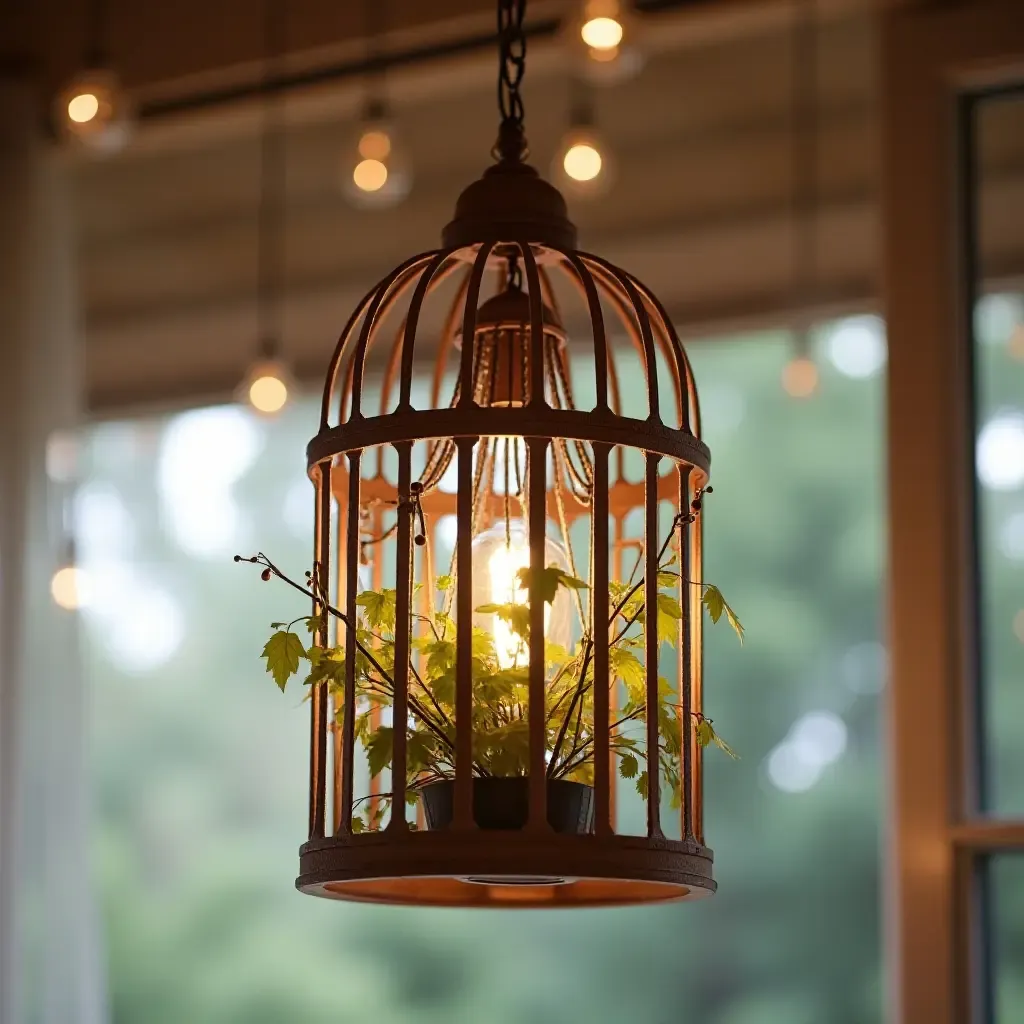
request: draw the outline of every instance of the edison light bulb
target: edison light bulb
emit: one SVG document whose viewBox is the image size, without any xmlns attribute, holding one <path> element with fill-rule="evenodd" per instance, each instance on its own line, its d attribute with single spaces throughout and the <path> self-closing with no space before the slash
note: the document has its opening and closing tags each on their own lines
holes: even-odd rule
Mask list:
<svg viewBox="0 0 1024 1024">
<path fill-rule="evenodd" d="M 130 111 L 129 104 L 115 73 L 106 69 L 91 69 L 79 73 L 58 95 L 55 106 L 55 116 L 64 137 L 102 152 L 112 152 L 121 148 L 127 141 L 130 131 Z"/>
<path fill-rule="evenodd" d="M 57 605 L 63 609 L 70 611 L 78 610 L 83 604 L 83 594 L 85 587 L 85 581 L 83 571 L 74 564 L 67 564 L 57 569 L 51 580 L 50 589 L 52 598 Z"/>
<path fill-rule="evenodd" d="M 552 170 L 560 188 L 568 194 L 581 198 L 587 198 L 603 194 L 610 184 L 612 176 L 608 150 L 601 137 L 592 124 L 582 124 L 576 123 L 566 133 L 559 147 Z"/>
<path fill-rule="evenodd" d="M 256 363 L 249 372 L 240 390 L 239 398 L 250 405 L 257 413 L 267 416 L 273 416 L 282 410 L 289 400 L 291 388 L 290 374 L 282 361 L 278 359 L 265 359 Z"/>
<path fill-rule="evenodd" d="M 569 23 L 570 45 L 580 56 L 583 69 L 593 80 L 619 80 L 637 72 L 642 62 L 635 45 L 635 22 L 629 0 L 582 0 L 576 14 Z"/>
<path fill-rule="evenodd" d="M 529 535 L 523 523 L 517 520 L 507 526 L 502 522 L 479 534 L 472 542 L 473 582 L 473 609 L 494 604 L 527 605 L 529 592 L 521 584 L 518 573 L 530 565 Z M 529 665 L 529 644 L 514 631 L 506 620 L 493 613 L 474 612 L 474 626 L 484 629 L 492 635 L 499 665 L 504 669 L 515 667 L 524 668 Z M 544 628 L 546 641 L 568 648 L 570 643 L 571 598 L 565 587 L 559 587 L 553 602 L 544 604 Z M 565 549 L 549 538 L 545 538 L 544 567 L 555 565 L 565 572 L 569 571 Z"/>
<path fill-rule="evenodd" d="M 385 108 L 374 102 L 367 109 L 354 142 L 352 157 L 343 182 L 346 193 L 355 205 L 366 208 L 393 206 L 408 194 L 411 181 L 408 166 L 396 141 L 394 128 L 388 121 Z"/>
</svg>

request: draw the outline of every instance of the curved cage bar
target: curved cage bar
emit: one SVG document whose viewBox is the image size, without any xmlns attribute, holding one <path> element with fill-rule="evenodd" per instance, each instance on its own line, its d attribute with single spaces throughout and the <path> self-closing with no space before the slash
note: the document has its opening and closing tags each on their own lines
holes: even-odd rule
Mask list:
<svg viewBox="0 0 1024 1024">
<path fill-rule="evenodd" d="M 700 744 L 696 733 L 702 710 L 701 501 L 710 473 L 710 453 L 699 437 L 699 405 L 688 358 L 662 306 L 637 279 L 597 257 L 569 248 L 563 235 L 538 241 L 481 230 L 477 241 L 426 252 L 401 265 L 363 298 L 337 342 L 325 384 L 320 429 L 306 450 L 317 503 L 313 580 L 320 646 L 333 650 L 337 666 L 312 683 L 309 840 L 301 849 L 298 888 L 321 896 L 374 902 L 478 906 L 608 905 L 692 898 L 714 892 L 711 852 L 703 845 Z M 473 226 L 456 220 L 459 237 Z"/>
</svg>

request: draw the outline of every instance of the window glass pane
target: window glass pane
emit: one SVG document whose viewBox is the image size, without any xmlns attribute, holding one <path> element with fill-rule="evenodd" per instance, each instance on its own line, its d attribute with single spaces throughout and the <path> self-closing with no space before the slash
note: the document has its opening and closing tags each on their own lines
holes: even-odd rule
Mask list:
<svg viewBox="0 0 1024 1024">
<path fill-rule="evenodd" d="M 880 801 L 879 695 L 886 678 L 880 603 L 884 545 L 882 510 L 882 384 L 886 345 L 877 320 L 857 318 L 821 328 L 812 342 L 820 373 L 816 394 L 795 400 L 781 386 L 791 339 L 770 333 L 691 346 L 714 463 L 715 492 L 707 503 L 707 579 L 719 585 L 747 627 L 744 648 L 725 630 L 707 630 L 707 710 L 741 759 L 707 756 L 707 834 L 715 852 L 719 894 L 701 904 L 637 910 L 514 913 L 395 910 L 314 900 L 291 889 L 307 818 L 308 710 L 278 692 L 258 658 L 268 624 L 291 608 L 286 593 L 230 557 L 262 550 L 297 575 L 311 556 L 312 489 L 304 476 L 304 445 L 315 428 L 316 410 L 305 402 L 270 424 L 230 407 L 96 427 L 89 436 L 89 473 L 77 505 L 82 556 L 92 584 L 85 639 L 94 704 L 92 741 L 97 844 L 114 1017 L 118 1024 L 421 1022 L 512 1024 L 662 1024 L 683 1018 L 715 1024 L 862 1024 L 881 1020 L 878 878 Z"/>
<path fill-rule="evenodd" d="M 989 886 L 992 966 L 991 975 L 994 988 L 993 1001 L 996 1024 L 1024 1024 L 1024 855 L 1012 854 L 994 858 L 989 865 Z"/>
<path fill-rule="evenodd" d="M 1024 652 L 1024 295 L 1017 289 L 1000 283 L 1011 265 L 1019 266 L 1024 247 L 1024 202 L 1019 187 L 1008 178 L 1008 169 L 1024 162 L 1024 93 L 980 104 L 976 117 L 978 299 L 974 317 L 977 427 L 976 450 L 982 711 L 985 734 L 983 758 L 987 771 L 984 797 L 987 809 L 1002 815 L 1024 815 L 1024 749 L 1019 741 L 1019 724 L 1024 718 L 1024 689 L 1020 686 Z"/>
</svg>

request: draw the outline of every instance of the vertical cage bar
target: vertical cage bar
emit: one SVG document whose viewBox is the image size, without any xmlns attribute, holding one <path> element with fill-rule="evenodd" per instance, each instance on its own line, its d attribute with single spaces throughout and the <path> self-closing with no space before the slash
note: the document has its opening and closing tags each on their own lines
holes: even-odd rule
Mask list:
<svg viewBox="0 0 1024 1024">
<path fill-rule="evenodd" d="M 475 348 L 475 331 L 480 290 L 488 259 L 493 248 L 493 243 L 484 243 L 480 247 L 472 267 L 466 291 L 462 333 L 462 346 L 460 362 L 460 390 L 458 404 L 458 408 L 467 408 L 476 404 L 473 392 L 473 372 Z"/>
<path fill-rule="evenodd" d="M 403 831 L 407 828 L 406 807 L 408 709 L 410 661 L 412 558 L 412 530 L 413 508 L 411 496 L 411 465 L 412 441 L 401 441 L 393 445 L 398 455 L 398 494 L 396 560 L 396 607 L 393 719 L 392 793 L 391 817 L 388 826 L 388 831 Z"/>
<path fill-rule="evenodd" d="M 657 623 L 659 542 L 658 537 L 658 468 L 660 456 L 648 451 L 645 455 L 645 505 L 644 550 L 645 567 L 644 584 L 645 607 L 647 772 L 648 784 L 648 837 L 663 836 L 660 820 L 660 748 L 658 712 L 659 708 L 658 688 L 659 684 L 658 657 L 659 649 Z"/>
<path fill-rule="evenodd" d="M 544 566 L 546 531 L 547 454 L 549 442 L 547 438 L 531 437 L 526 439 L 529 458 L 529 531 L 530 553 L 529 622 L 529 711 L 528 715 L 530 776 L 529 827 L 535 830 L 547 830 L 546 747 L 545 650 L 544 602 L 541 597 L 540 574 Z"/>
<path fill-rule="evenodd" d="M 680 561 L 680 604 L 683 614 L 679 623 L 678 656 L 681 744 L 680 796 L 681 800 L 681 835 L 685 842 L 694 839 L 693 804 L 691 789 L 693 726 L 692 701 L 692 608 L 685 599 L 690 590 L 690 537 L 691 526 L 682 520 L 678 527 L 678 537 Z M 678 507 L 680 515 L 688 513 L 690 506 L 690 466 L 680 465 L 678 469 Z"/>
<path fill-rule="evenodd" d="M 609 617 L 610 613 L 609 562 L 609 492 L 608 469 L 610 445 L 594 442 L 592 446 L 594 478 L 592 521 L 592 562 L 591 597 L 594 679 L 594 749 L 595 831 L 599 836 L 612 833 L 611 814 L 611 791 L 613 776 L 611 762 L 610 725 Z"/>
<path fill-rule="evenodd" d="M 342 754 L 342 744 L 341 731 L 337 726 L 339 719 L 339 713 L 343 713 L 343 700 L 339 706 L 337 693 L 330 700 L 331 727 L 333 767 L 332 776 L 332 834 L 337 834 L 341 815 L 341 781 L 344 770 Z M 343 559 L 339 557 L 335 561 L 333 567 L 325 568 L 325 575 L 333 570 L 337 607 L 341 607 L 344 603 L 346 588 Z M 338 513 L 335 534 L 337 551 L 341 554 L 346 548 L 348 516 L 343 498 L 338 501 Z M 344 492 L 347 497 L 347 473 L 340 462 L 336 469 L 339 488 L 344 483 Z M 314 533 L 318 539 L 320 525 L 318 516 Z"/>
<path fill-rule="evenodd" d="M 316 835 L 316 803 L 318 750 L 320 726 L 318 702 L 314 699 L 310 701 L 311 711 L 310 731 L 309 806 L 308 837 L 312 840 Z M 321 467 L 317 465 L 315 473 L 315 495 L 313 561 L 314 567 L 321 563 L 321 504 L 324 487 Z M 313 605 L 313 614 L 318 613 L 321 607 L 314 594 Z"/>
<path fill-rule="evenodd" d="M 345 564 L 346 568 L 346 623 L 344 648 L 345 656 L 345 679 L 342 742 L 342 800 L 339 830 L 342 834 L 350 834 L 353 803 L 353 790 L 356 699 L 356 680 L 357 608 L 359 555 L 360 466 L 362 451 L 348 453 L 349 471 Z"/>
<path fill-rule="evenodd" d="M 623 580 L 622 561 L 622 537 L 623 527 L 621 515 L 620 503 L 616 502 L 615 506 L 612 510 L 613 522 L 611 566 L 611 576 L 618 581 Z M 612 830 L 618 831 L 618 800 L 617 796 L 618 776 L 614 763 L 609 766 L 610 807 Z M 621 707 L 619 683 L 610 679 L 610 715 L 613 721 L 617 720 Z M 616 446 L 613 455 L 615 460 L 620 462 L 622 455 L 621 446 Z M 620 470 L 617 475 L 616 487 L 622 479 Z"/>
<path fill-rule="evenodd" d="M 690 589 L 692 595 L 690 616 L 691 622 L 691 649 L 690 670 L 692 713 L 694 717 L 703 714 L 703 679 L 702 672 L 703 650 L 703 508 L 689 529 L 690 545 L 690 578 L 693 582 Z M 703 817 L 703 751 L 696 739 L 696 730 L 691 731 L 692 770 L 691 793 L 693 810 L 692 821 L 695 839 L 700 843 L 704 844 Z"/>
<path fill-rule="evenodd" d="M 474 444 L 477 438 L 461 437 L 456 439 L 457 459 L 456 616 L 457 629 L 456 642 L 455 788 L 453 821 L 456 827 L 471 828 L 473 824 L 472 791 L 472 715 L 473 703 L 472 680 L 472 625 L 473 611 L 472 592 L 473 584 L 471 527 L 473 515 Z"/>
<path fill-rule="evenodd" d="M 310 838 L 323 838 L 326 828 L 327 727 L 328 707 L 328 688 L 326 682 L 322 680 L 314 685 L 311 701 L 311 749 Z M 329 626 L 326 606 L 329 602 L 330 533 L 331 527 L 331 459 L 319 464 L 319 481 L 317 495 L 318 511 L 315 529 L 317 551 L 313 574 L 315 602 L 314 607 L 323 618 L 318 634 L 318 640 L 323 647 L 329 646 Z M 321 589 L 324 596 L 319 600 Z"/>
</svg>

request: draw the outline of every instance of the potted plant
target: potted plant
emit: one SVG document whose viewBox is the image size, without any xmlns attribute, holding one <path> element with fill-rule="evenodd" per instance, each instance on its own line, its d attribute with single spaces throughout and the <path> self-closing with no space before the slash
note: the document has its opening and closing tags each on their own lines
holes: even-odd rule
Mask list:
<svg viewBox="0 0 1024 1024">
<path fill-rule="evenodd" d="M 500 657 L 493 632 L 473 624 L 472 646 L 474 815 L 480 828 L 522 828 L 527 817 L 529 784 L 528 646 L 530 568 L 519 568 L 512 601 L 479 605 L 476 611 L 503 624 L 506 641 Z M 443 828 L 451 821 L 455 770 L 455 669 L 457 625 L 452 613 L 453 576 L 437 577 L 422 612 L 413 613 L 408 701 L 407 752 L 407 800 L 422 802 L 427 829 Z M 634 780 L 638 793 L 647 799 L 646 731 L 632 725 L 646 722 L 646 669 L 636 652 L 645 648 L 645 631 L 653 618 L 661 643 L 675 644 L 683 610 L 676 595 L 681 585 L 701 588 L 702 605 L 715 624 L 725 617 L 742 642 L 743 626 L 716 586 L 681 579 L 669 536 L 659 555 L 657 612 L 649 617 L 643 579 L 610 583 L 609 686 L 621 685 L 625 698 L 610 729 L 610 745 L 622 777 Z M 549 822 L 556 831 L 582 833 L 591 831 L 594 763 L 593 638 L 584 633 L 571 649 L 548 642 L 545 651 L 545 730 Z M 375 779 L 391 764 L 394 730 L 390 717 L 394 694 L 396 590 L 367 590 L 357 595 L 355 736 L 365 749 L 371 779 Z M 295 627 L 301 624 L 313 638 L 321 633 L 322 619 L 314 616 L 270 624 L 273 632 L 261 652 L 267 669 L 283 692 L 292 678 L 303 676 L 303 686 L 324 682 L 334 698 L 335 718 L 329 728 L 341 729 L 344 712 L 345 650 L 304 641 Z M 675 807 L 681 802 L 681 709 L 668 682 L 661 679 L 658 690 L 659 769 Z M 302 587 L 261 553 L 245 560 L 261 566 L 264 581 L 275 576 L 305 594 L 315 593 L 322 608 L 345 623 L 347 618 L 330 604 L 315 567 Z M 355 833 L 380 828 L 391 806 L 389 793 L 361 796 L 351 824 Z M 543 569 L 538 592 L 551 604 L 562 590 L 586 591 L 587 584 L 554 564 Z M 694 712 L 697 742 L 736 756 L 715 731 L 712 720 Z M 692 523 L 699 505 L 676 520 Z M 508 656 L 507 636 L 523 654 Z"/>
</svg>

